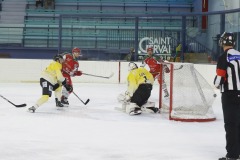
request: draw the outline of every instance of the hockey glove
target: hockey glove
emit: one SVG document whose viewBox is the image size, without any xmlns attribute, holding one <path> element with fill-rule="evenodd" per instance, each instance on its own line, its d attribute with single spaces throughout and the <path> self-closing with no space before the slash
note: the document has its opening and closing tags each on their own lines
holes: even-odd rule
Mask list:
<svg viewBox="0 0 240 160">
<path fill-rule="evenodd" d="M 218 88 L 216 89 L 220 89 L 220 85 L 214 87 Z"/>
<path fill-rule="evenodd" d="M 214 86 L 218 89 L 220 89 L 222 84 L 224 84 L 225 80 L 225 78 L 220 76 L 216 75 L 214 79 Z"/>
<path fill-rule="evenodd" d="M 72 92 L 73 91 L 73 87 L 71 85 L 67 84 L 64 85 L 64 86 L 68 92 Z"/>
<path fill-rule="evenodd" d="M 70 72 L 69 74 L 72 78 L 73 77 L 75 76 L 74 73 L 74 72 Z"/>
<path fill-rule="evenodd" d="M 74 76 L 81 76 L 82 75 L 82 71 L 75 71 L 74 74 Z"/>
</svg>

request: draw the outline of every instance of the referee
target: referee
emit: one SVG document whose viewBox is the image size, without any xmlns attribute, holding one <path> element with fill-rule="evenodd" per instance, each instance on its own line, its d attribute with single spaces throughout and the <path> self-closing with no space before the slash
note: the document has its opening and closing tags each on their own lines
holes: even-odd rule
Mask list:
<svg viewBox="0 0 240 160">
<path fill-rule="evenodd" d="M 235 38 L 233 33 L 225 32 L 220 36 L 219 45 L 223 48 L 224 52 L 219 58 L 218 60 L 216 72 L 217 74 L 214 80 L 214 85 L 221 91 L 222 95 L 221 99 L 222 103 L 223 114 L 224 120 L 224 126 L 226 134 L 226 150 L 227 152 L 226 157 L 220 158 L 218 160 L 238 160 L 240 153 L 240 52 L 234 49 L 233 48 L 235 44 Z"/>
</svg>

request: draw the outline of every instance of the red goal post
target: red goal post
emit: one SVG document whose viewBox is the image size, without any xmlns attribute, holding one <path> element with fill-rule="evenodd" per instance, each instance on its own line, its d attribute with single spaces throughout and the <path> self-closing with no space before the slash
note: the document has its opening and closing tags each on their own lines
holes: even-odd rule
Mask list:
<svg viewBox="0 0 240 160">
<path fill-rule="evenodd" d="M 188 122 L 204 122 L 213 121 L 216 119 L 212 109 L 212 105 L 214 101 L 215 97 L 214 89 L 212 87 L 204 78 L 194 67 L 194 64 L 188 63 L 162 63 L 160 66 L 160 74 L 159 79 L 160 83 L 159 92 L 159 106 L 161 114 L 169 114 L 169 119 L 172 120 Z M 163 91 L 166 87 L 169 94 L 169 97 L 164 97 L 164 93 Z M 166 74 L 165 69 L 167 66 L 171 71 Z"/>
</svg>

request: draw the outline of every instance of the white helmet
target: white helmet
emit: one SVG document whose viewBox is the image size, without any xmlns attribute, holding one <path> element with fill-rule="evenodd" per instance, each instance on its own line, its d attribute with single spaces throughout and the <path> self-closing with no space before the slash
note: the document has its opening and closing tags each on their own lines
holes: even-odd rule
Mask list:
<svg viewBox="0 0 240 160">
<path fill-rule="evenodd" d="M 128 71 L 130 71 L 138 68 L 137 64 L 133 62 L 130 62 L 128 66 Z"/>
</svg>

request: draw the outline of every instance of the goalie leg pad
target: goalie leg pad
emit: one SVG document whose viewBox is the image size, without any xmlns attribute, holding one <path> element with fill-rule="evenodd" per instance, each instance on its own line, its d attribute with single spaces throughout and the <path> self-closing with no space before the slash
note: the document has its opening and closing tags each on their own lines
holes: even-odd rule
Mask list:
<svg viewBox="0 0 240 160">
<path fill-rule="evenodd" d="M 151 107 L 155 107 L 155 102 L 148 101 L 148 102 L 143 105 L 142 107 L 144 108 Z"/>
<path fill-rule="evenodd" d="M 118 102 L 123 104 L 125 101 L 125 94 L 119 94 L 117 98 Z"/>
<path fill-rule="evenodd" d="M 128 103 L 126 106 L 126 113 L 128 113 L 128 114 L 132 111 L 137 107 L 138 107 L 136 103 Z"/>
<path fill-rule="evenodd" d="M 128 113 L 130 115 L 138 115 L 142 113 L 141 108 L 135 103 L 130 103 L 126 105 L 126 113 Z"/>
<path fill-rule="evenodd" d="M 130 102 L 125 102 L 123 103 L 122 104 L 122 110 L 126 112 L 126 106 L 130 104 Z"/>
</svg>

